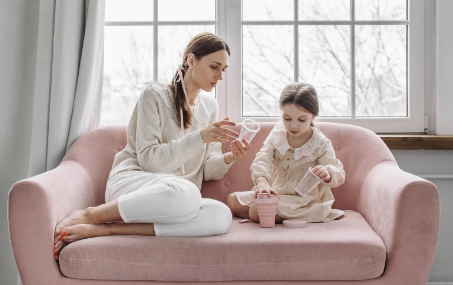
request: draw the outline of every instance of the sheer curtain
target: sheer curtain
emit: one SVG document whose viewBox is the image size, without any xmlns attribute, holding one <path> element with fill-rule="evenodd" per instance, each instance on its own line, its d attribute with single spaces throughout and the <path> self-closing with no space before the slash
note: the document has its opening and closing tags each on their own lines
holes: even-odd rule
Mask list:
<svg viewBox="0 0 453 285">
<path fill-rule="evenodd" d="M 20 0 L 1 2 L 0 7 L 3 11 L 0 16 L 0 78 L 1 98 L 0 111 L 1 121 L 0 142 L 1 160 L 0 183 L 3 201 L 7 202 L 7 192 L 16 181 L 42 173 L 56 167 L 75 140 L 88 131 L 99 126 L 102 94 L 104 18 L 105 0 L 68 1 L 56 0 L 46 0 L 34 1 Z M 4 233 L 8 234 L 6 219 L 2 216 L 0 243 L 1 252 L 8 252 L 9 242 Z M 12 272 L 2 265 L 1 275 L 6 276 Z M 7 265 L 10 269 L 14 262 L 11 257 Z M 0 207 L 6 212 L 6 203 L 2 203 Z M 21 284 L 20 277 L 16 284 Z"/>
</svg>

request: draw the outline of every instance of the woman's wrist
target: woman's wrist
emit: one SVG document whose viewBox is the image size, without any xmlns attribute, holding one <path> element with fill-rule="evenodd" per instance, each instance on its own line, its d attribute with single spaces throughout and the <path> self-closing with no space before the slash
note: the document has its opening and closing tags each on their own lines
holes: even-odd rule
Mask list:
<svg viewBox="0 0 453 285">
<path fill-rule="evenodd" d="M 235 160 L 231 152 L 227 153 L 224 156 L 224 160 L 226 164 L 230 164 L 234 162 Z"/>
</svg>

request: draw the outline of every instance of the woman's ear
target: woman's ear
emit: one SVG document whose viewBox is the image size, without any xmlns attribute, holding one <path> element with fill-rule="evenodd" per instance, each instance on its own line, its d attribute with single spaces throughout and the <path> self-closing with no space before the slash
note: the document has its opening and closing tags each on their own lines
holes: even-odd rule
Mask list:
<svg viewBox="0 0 453 285">
<path fill-rule="evenodd" d="M 195 60 L 195 55 L 193 53 L 189 53 L 187 59 L 187 63 L 189 67 L 193 67 Z"/>
</svg>

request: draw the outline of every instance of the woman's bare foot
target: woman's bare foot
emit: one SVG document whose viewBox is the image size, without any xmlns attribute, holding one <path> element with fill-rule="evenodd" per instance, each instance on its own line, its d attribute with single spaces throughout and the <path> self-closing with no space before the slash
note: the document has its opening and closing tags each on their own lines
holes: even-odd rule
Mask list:
<svg viewBox="0 0 453 285">
<path fill-rule="evenodd" d="M 105 235 L 105 233 L 102 233 L 103 229 L 103 225 L 83 224 L 78 224 L 62 228 L 62 233 L 61 237 L 58 241 L 54 247 L 54 255 L 56 260 L 58 260 L 60 251 L 69 243 L 79 240 L 96 236 Z"/>
<path fill-rule="evenodd" d="M 66 246 L 66 243 L 61 240 L 60 240 L 54 244 L 54 249 L 53 247 L 54 255 L 55 260 L 59 260 L 59 254 L 62 249 Z"/>
<path fill-rule="evenodd" d="M 62 221 L 56 226 L 54 234 L 55 242 L 59 241 L 61 238 L 62 234 L 61 230 L 65 227 L 67 227 L 79 224 L 89 224 L 91 223 L 88 218 L 88 213 L 89 215 L 90 208 L 88 208 L 84 210 L 77 210 L 71 213 L 69 217 L 66 218 Z"/>
</svg>

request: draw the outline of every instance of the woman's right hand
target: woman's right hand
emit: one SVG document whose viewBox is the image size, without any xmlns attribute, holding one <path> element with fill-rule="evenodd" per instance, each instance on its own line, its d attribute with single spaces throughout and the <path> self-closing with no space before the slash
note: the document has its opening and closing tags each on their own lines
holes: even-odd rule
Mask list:
<svg viewBox="0 0 453 285">
<path fill-rule="evenodd" d="M 221 127 L 225 125 L 235 126 L 235 123 L 229 121 L 229 118 L 225 118 L 223 121 L 215 122 L 200 131 L 202 139 L 204 143 L 218 142 L 225 143 L 229 143 L 233 138 L 235 139 L 239 137 L 239 134 L 236 132 L 227 128 Z"/>
</svg>

